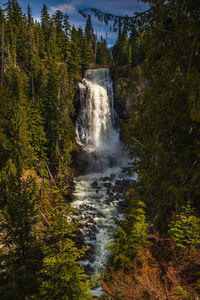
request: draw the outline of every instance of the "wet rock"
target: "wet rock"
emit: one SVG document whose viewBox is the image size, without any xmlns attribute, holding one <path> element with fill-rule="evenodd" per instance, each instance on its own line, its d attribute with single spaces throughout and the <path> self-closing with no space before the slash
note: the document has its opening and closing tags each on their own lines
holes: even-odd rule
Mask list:
<svg viewBox="0 0 200 300">
<path fill-rule="evenodd" d="M 113 192 L 108 192 L 108 195 L 111 199 L 112 201 L 114 197 L 115 196 Z"/>
<path fill-rule="evenodd" d="M 110 177 L 111 181 L 112 180 L 116 178 L 116 174 L 111 174 Z"/>
<path fill-rule="evenodd" d="M 109 181 L 110 178 L 108 177 L 102 177 L 101 176 L 100 181 L 104 182 Z"/>
<path fill-rule="evenodd" d="M 93 233 L 97 233 L 99 231 L 97 226 L 94 224 L 93 224 L 91 228 L 91 230 Z M 95 238 L 96 240 L 96 237 Z"/>
<path fill-rule="evenodd" d="M 74 239 L 75 242 L 78 247 L 81 248 L 84 244 L 84 238 L 85 238 L 83 233 L 79 230 L 76 232 L 76 235 Z"/>
<path fill-rule="evenodd" d="M 88 194 L 88 198 L 84 197 L 82 203 L 78 207 L 79 213 L 76 213 L 76 218 L 81 225 L 79 227 L 80 231 L 77 241 L 79 245 L 89 246 L 89 248 L 86 252 L 83 260 L 83 264 L 87 274 L 93 274 L 95 268 L 96 255 L 95 248 L 97 244 L 97 238 L 99 246 L 99 236 L 101 240 L 101 231 L 105 221 L 107 217 L 107 213 L 112 214 L 112 208 L 114 213 L 112 216 L 114 222 L 112 223 L 118 224 L 123 217 L 124 210 L 126 207 L 125 201 L 122 200 L 127 190 L 133 181 L 124 174 L 119 175 L 114 173 L 108 176 L 97 178 L 92 178 L 90 182 L 90 189 Z M 85 204 L 84 200 L 88 201 Z M 109 207 L 112 207 L 110 212 Z M 100 233 L 100 236 L 97 234 Z"/>
<path fill-rule="evenodd" d="M 110 182 L 106 182 L 105 184 L 104 182 L 104 186 L 108 189 L 110 189 L 112 185 Z"/>
<path fill-rule="evenodd" d="M 91 187 L 95 189 L 96 188 L 98 187 L 98 181 L 96 179 L 95 181 L 91 183 Z"/>
<path fill-rule="evenodd" d="M 89 263 L 83 266 L 86 274 L 90 276 L 91 275 L 92 275 L 94 271 L 94 267 Z"/>
<path fill-rule="evenodd" d="M 95 243 L 96 239 L 96 233 L 91 231 L 92 230 L 88 230 L 86 235 L 85 236 L 86 239 L 92 241 L 94 241 Z"/>
<path fill-rule="evenodd" d="M 73 217 L 72 220 L 73 223 L 78 223 L 78 218 L 77 217 Z"/>
<path fill-rule="evenodd" d="M 89 208 L 89 206 L 85 204 L 81 204 L 79 207 L 79 209 L 85 210 Z"/>
<path fill-rule="evenodd" d="M 85 246 L 87 247 L 87 249 L 85 253 L 84 258 L 85 259 L 89 260 L 91 262 L 94 258 L 95 246 L 93 244 L 89 243 L 88 242 Z"/>
</svg>

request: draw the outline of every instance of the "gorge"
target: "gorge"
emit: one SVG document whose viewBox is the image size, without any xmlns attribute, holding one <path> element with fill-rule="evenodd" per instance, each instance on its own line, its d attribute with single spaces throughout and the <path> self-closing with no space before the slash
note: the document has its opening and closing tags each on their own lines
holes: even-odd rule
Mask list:
<svg viewBox="0 0 200 300">
<path fill-rule="evenodd" d="M 89 9 L 89 2 L 73 1 L 64 5 L 53 0 L 41 7 L 30 1 L 33 9 L 23 1 L 10 0 L 0 6 L 0 300 L 52 299 L 67 300 L 194 299 L 200 299 L 200 138 L 200 59 L 200 1 L 166 0 L 116 1 L 92 2 Z M 72 21 L 76 9 L 85 19 L 85 24 Z M 144 10 L 140 4 L 149 6 Z"/>
<path fill-rule="evenodd" d="M 82 149 L 79 157 L 80 169 L 82 173 L 76 179 L 76 189 L 74 193 L 75 200 L 72 205 L 77 209 L 76 219 L 80 222 L 80 231 L 79 236 L 86 247 L 89 247 L 85 257 L 80 264 L 85 267 L 86 272 L 93 276 L 97 275 L 105 268 L 109 255 L 109 249 L 105 246 L 112 242 L 117 220 L 122 219 L 123 215 L 120 208 L 122 204 L 122 197 L 131 182 L 130 178 L 122 173 L 122 168 L 126 166 L 129 159 L 128 154 L 120 140 L 119 131 L 117 124 L 117 116 L 114 109 L 113 96 L 113 84 L 111 79 L 109 70 L 105 68 L 86 70 L 84 78 L 79 84 L 80 94 L 80 109 L 76 124 L 77 142 Z M 98 289 L 93 293 L 98 295 Z"/>
</svg>

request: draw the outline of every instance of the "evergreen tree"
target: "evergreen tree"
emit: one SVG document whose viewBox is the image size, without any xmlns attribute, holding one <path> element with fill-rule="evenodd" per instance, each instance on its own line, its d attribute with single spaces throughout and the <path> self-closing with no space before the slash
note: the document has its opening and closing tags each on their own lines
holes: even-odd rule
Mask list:
<svg viewBox="0 0 200 300">
<path fill-rule="evenodd" d="M 62 12 L 58 10 L 57 10 L 53 16 L 52 15 L 53 22 L 55 26 L 57 34 L 62 34 L 63 32 L 63 19 L 64 17 Z"/>
<path fill-rule="evenodd" d="M 81 57 L 83 58 L 82 61 L 81 66 L 82 64 L 82 70 L 84 71 L 89 68 L 90 64 L 94 62 L 94 52 L 92 47 L 90 43 L 88 45 L 88 40 L 84 37 L 83 39 L 82 37 L 81 52 Z"/>
<path fill-rule="evenodd" d="M 72 119 L 74 112 L 73 102 L 75 91 L 77 87 L 77 80 L 94 59 L 94 45 L 96 38 L 93 33 L 92 26 L 88 20 L 90 40 L 85 36 L 84 30 L 70 27 L 67 15 L 63 16 L 62 12 L 57 11 L 51 18 L 45 5 L 41 12 L 41 22 L 34 20 L 29 5 L 27 11 L 27 15 L 23 14 L 17 0 L 8 0 L 5 11 L 0 8 L 0 61 L 1 65 L 0 88 L 0 200 L 1 215 L 0 226 L 1 235 L 0 264 L 0 299 L 25 299 L 38 298 L 75 299 L 90 299 L 88 289 L 89 285 L 82 269 L 79 265 L 79 259 L 85 251 L 77 248 L 73 240 L 74 225 L 66 220 L 64 214 L 68 215 L 68 207 L 52 203 L 46 208 L 45 213 L 51 222 L 51 228 L 46 228 L 45 217 L 41 210 L 44 204 L 51 201 L 45 197 L 47 191 L 49 199 L 55 192 L 68 198 L 68 184 L 70 172 L 71 154 L 75 138 L 74 125 Z M 40 232 L 41 227 L 46 233 L 41 253 Z M 57 185 L 61 190 L 48 192 L 46 185 Z M 40 190 L 36 188 L 35 180 L 26 174 L 34 174 L 39 186 Z M 43 282 L 39 294 L 38 289 L 38 281 Z M 53 217 L 54 212 L 57 218 Z"/>
<path fill-rule="evenodd" d="M 7 72 L 7 76 L 5 79 L 5 86 L 1 85 L 1 89 L 0 112 L 1 116 L 0 120 L 1 140 L 1 157 L 0 170 L 5 166 L 9 160 L 12 160 L 17 167 L 22 170 L 30 165 L 33 160 L 33 149 L 30 142 L 30 134 L 28 130 L 28 114 L 27 109 L 29 106 L 25 92 L 26 76 L 21 73 L 16 67 L 11 67 Z"/>
<path fill-rule="evenodd" d="M 192 209 L 190 203 L 188 203 L 187 206 L 183 207 L 182 210 L 179 215 L 176 216 L 176 220 L 171 223 L 169 232 L 171 236 L 175 239 L 177 246 L 183 249 L 187 247 L 195 246 L 198 247 L 200 246 L 200 218 L 196 217 L 194 214 L 194 209 Z"/>
<path fill-rule="evenodd" d="M 141 250 L 148 245 L 148 239 L 147 224 L 145 216 L 145 206 L 144 202 L 139 199 L 137 193 L 132 187 L 127 194 L 126 199 L 128 206 L 126 213 L 126 220 L 121 222 L 121 224 L 116 235 L 116 239 L 114 243 L 109 246 L 112 248 L 114 267 L 117 268 L 122 267 L 126 268 L 133 260 L 139 258 Z"/>
<path fill-rule="evenodd" d="M 67 24 L 66 23 L 64 26 L 64 17 L 62 12 L 58 10 L 57 10 L 53 16 L 52 16 L 54 27 L 55 25 L 56 33 L 57 47 L 59 50 L 62 60 L 65 54 L 65 49 L 67 41 L 65 31 L 64 32 L 65 25 L 67 26 Z"/>
<path fill-rule="evenodd" d="M 27 39 L 26 22 L 21 10 L 20 6 L 16 0 L 12 0 L 8 2 L 5 10 L 7 19 L 6 34 L 8 39 L 10 51 L 10 53 L 13 63 L 16 64 L 17 60 L 23 61 L 26 60 L 27 56 Z"/>
<path fill-rule="evenodd" d="M 1 194 L 1 203 L 6 203 L 0 215 L 1 248 L 0 255 L 0 295 L 1 299 L 15 299 L 20 300 L 30 296 L 37 291 L 38 288 L 36 272 L 40 271 L 42 259 L 42 254 L 38 239 L 36 226 L 38 221 L 37 218 L 37 208 L 38 199 L 35 182 L 34 182 L 33 178 L 21 179 L 21 175 L 14 165 L 10 164 L 7 169 L 7 172 L 2 173 L 0 178 Z"/>
<path fill-rule="evenodd" d="M 63 23 L 64 31 L 66 38 L 69 39 L 69 38 L 71 27 L 69 23 L 69 16 L 66 14 L 65 13 Z"/>
<path fill-rule="evenodd" d="M 110 65 L 111 61 L 111 57 L 109 49 L 107 47 L 106 41 L 101 35 L 100 41 L 97 42 L 96 60 L 96 63 L 101 65 L 106 66 Z"/>
<path fill-rule="evenodd" d="M 75 230 L 74 224 L 68 220 L 70 213 L 69 207 L 59 199 L 55 207 L 51 209 L 48 213 L 49 226 L 45 229 L 48 231 L 44 234 L 50 239 L 47 245 L 46 241 L 43 249 L 44 253 L 44 257 L 42 273 L 43 277 L 41 285 L 41 298 L 48 299 L 46 298 L 57 299 L 78 299 L 83 300 L 90 299 L 91 295 L 88 291 L 89 283 L 86 279 L 83 270 L 79 265 L 78 261 L 85 251 L 84 249 L 78 249 L 72 239 L 73 233 Z"/>
<path fill-rule="evenodd" d="M 67 58 L 67 63 L 69 64 L 70 70 L 71 72 L 76 74 L 81 72 L 81 64 L 82 60 L 81 55 L 81 46 L 79 42 L 80 40 L 78 36 L 78 34 L 76 29 L 73 25 L 71 32 L 70 50 L 70 54 Z"/>
<path fill-rule="evenodd" d="M 119 31 L 118 38 L 116 44 L 113 49 L 113 52 L 112 50 L 114 60 L 116 61 L 119 66 L 124 66 L 128 64 L 128 58 L 129 50 L 127 33 L 127 28 L 125 25 L 122 30 Z"/>
<path fill-rule="evenodd" d="M 27 17 L 28 27 L 30 28 L 34 21 L 33 20 L 32 13 L 30 5 L 28 5 L 27 12 Z"/>
<path fill-rule="evenodd" d="M 88 42 L 89 43 L 93 41 L 94 36 L 94 32 L 92 24 L 91 17 L 89 14 L 86 21 L 85 32 L 85 36 Z"/>
<path fill-rule="evenodd" d="M 46 44 L 48 42 L 50 37 L 51 21 L 48 11 L 47 7 L 44 3 L 43 8 L 41 12 L 41 24 L 44 35 L 45 40 Z"/>
<path fill-rule="evenodd" d="M 2 9 L 0 9 L 0 43 L 1 55 L 0 59 L 1 67 L 1 80 L 2 82 L 4 78 L 5 66 L 6 58 L 5 55 L 6 53 L 5 49 L 6 51 L 5 34 L 5 18 L 4 13 Z"/>
</svg>

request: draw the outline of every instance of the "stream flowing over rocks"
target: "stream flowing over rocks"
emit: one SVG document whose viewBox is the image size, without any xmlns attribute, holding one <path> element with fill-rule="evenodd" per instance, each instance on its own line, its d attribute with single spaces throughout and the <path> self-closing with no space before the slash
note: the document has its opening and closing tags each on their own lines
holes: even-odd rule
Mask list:
<svg viewBox="0 0 200 300">
<path fill-rule="evenodd" d="M 110 76 L 109 69 L 99 69 L 87 70 L 83 80 L 79 85 L 80 93 L 80 109 L 76 124 L 77 143 L 80 145 L 81 150 L 78 156 L 78 167 L 80 175 L 75 178 L 76 188 L 74 194 L 74 199 L 72 206 L 76 208 L 76 213 L 73 221 L 80 223 L 77 239 L 77 243 L 89 247 L 81 262 L 89 276 L 97 276 L 105 267 L 109 257 L 110 251 L 106 246 L 113 241 L 114 230 L 117 226 L 117 222 L 123 218 L 123 197 L 131 183 L 133 179 L 122 173 L 122 168 L 127 166 L 129 159 L 128 154 L 120 140 L 119 133 L 117 126 L 117 116 L 114 109 L 113 96 L 113 84 Z M 92 294 L 99 296 L 101 293 L 100 289 L 95 289 Z"/>
</svg>

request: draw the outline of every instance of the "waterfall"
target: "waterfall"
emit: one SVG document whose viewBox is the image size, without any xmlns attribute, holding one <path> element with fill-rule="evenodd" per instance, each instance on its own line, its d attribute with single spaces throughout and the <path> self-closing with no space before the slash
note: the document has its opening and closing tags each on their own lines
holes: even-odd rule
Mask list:
<svg viewBox="0 0 200 300">
<path fill-rule="evenodd" d="M 78 242 L 90 248 L 81 262 L 89 276 L 95 276 L 105 268 L 110 252 L 106 245 L 113 241 L 113 229 L 116 228 L 116 221 L 124 217 L 120 207 L 123 202 L 122 198 L 131 182 L 130 178 L 123 174 L 121 168 L 128 162 L 128 155 L 123 149 L 119 136 L 119 131 L 116 125 L 116 115 L 113 103 L 113 86 L 109 71 L 108 69 L 102 68 L 103 69 L 87 70 L 83 80 L 79 85 L 80 93 L 80 109 L 76 124 L 76 128 L 77 142 L 82 150 L 79 153 L 78 160 L 82 175 L 75 178 L 76 184 L 76 189 L 74 193 L 74 200 L 73 205 L 76 209 L 76 213 L 74 217 L 80 224 L 80 231 L 78 237 Z M 93 292 L 94 295 L 101 295 L 101 290 L 96 288 Z"/>
<path fill-rule="evenodd" d="M 80 97 L 80 110 L 76 125 L 77 143 L 89 154 L 84 155 L 83 159 L 89 171 L 92 170 L 101 171 L 116 164 L 116 159 L 121 152 L 121 148 L 122 146 L 119 137 L 119 131 L 116 127 L 116 114 L 114 110 L 113 99 L 113 84 L 108 69 L 103 68 L 101 69 L 87 70 L 81 83 L 79 83 Z"/>
</svg>

